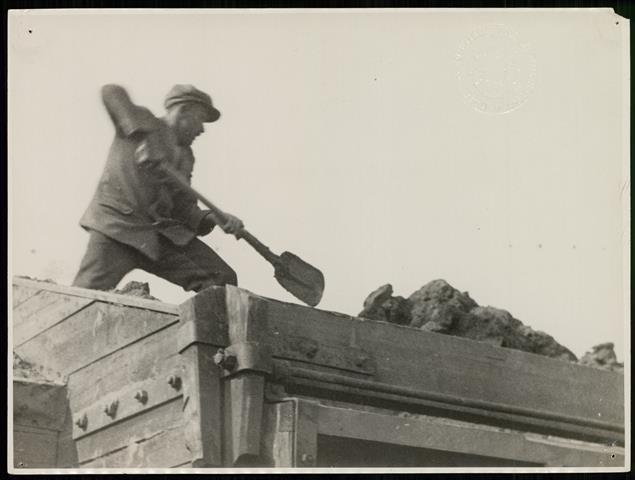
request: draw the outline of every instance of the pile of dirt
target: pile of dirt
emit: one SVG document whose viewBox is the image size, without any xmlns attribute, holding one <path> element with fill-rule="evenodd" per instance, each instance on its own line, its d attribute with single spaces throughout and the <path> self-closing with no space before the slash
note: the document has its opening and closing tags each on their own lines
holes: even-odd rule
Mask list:
<svg viewBox="0 0 635 480">
<path fill-rule="evenodd" d="M 363 310 L 358 316 L 365 318 L 395 323 L 434 332 L 467 338 L 492 344 L 496 346 L 515 349 L 550 357 L 574 362 L 578 360 L 572 352 L 557 342 L 549 335 L 543 332 L 534 330 L 511 315 L 508 311 L 488 306 L 480 306 L 469 296 L 468 292 L 461 292 L 439 278 L 426 284 L 407 298 L 393 295 L 393 290 L 390 284 L 384 285 L 370 294 L 365 301 Z"/>
<path fill-rule="evenodd" d="M 119 289 L 112 290 L 112 293 L 138 297 L 151 300 L 155 300 L 160 301 L 159 299 L 151 295 L 150 292 L 149 284 L 144 282 L 130 281 L 123 288 Z"/>
<path fill-rule="evenodd" d="M 24 360 L 13 351 L 13 377 L 17 380 L 26 380 L 41 383 L 60 383 L 64 381 L 60 374 L 42 366 L 37 366 Z"/>
<path fill-rule="evenodd" d="M 54 284 L 56 285 L 57 283 L 51 279 L 41 279 L 24 275 L 15 275 L 16 278 L 20 278 L 30 280 L 41 282 L 49 283 Z"/>
<path fill-rule="evenodd" d="M 618 363 L 614 348 L 614 344 L 610 342 L 606 342 L 592 347 L 591 351 L 586 352 L 583 357 L 579 360 L 579 364 L 603 369 L 612 371 L 623 372 L 624 368 L 623 363 Z"/>
</svg>

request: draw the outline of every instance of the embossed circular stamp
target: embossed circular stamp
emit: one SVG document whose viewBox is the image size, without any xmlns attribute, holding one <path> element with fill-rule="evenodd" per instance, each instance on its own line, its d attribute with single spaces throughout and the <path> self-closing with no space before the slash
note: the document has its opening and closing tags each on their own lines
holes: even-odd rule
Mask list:
<svg viewBox="0 0 635 480">
<path fill-rule="evenodd" d="M 536 76 L 536 60 L 529 43 L 523 43 L 509 27 L 499 24 L 489 24 L 474 30 L 459 47 L 456 56 L 457 70 L 459 87 L 465 97 L 477 111 L 495 114 L 507 113 L 521 106 L 531 94 L 535 86 Z"/>
</svg>

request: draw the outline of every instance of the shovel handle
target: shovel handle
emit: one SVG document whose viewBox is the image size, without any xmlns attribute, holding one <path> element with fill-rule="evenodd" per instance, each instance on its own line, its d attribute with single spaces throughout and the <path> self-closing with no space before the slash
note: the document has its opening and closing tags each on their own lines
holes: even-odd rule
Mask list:
<svg viewBox="0 0 635 480">
<path fill-rule="evenodd" d="M 169 165 L 162 163 L 160 166 L 161 170 L 169 175 L 172 179 L 176 181 L 182 189 L 191 193 L 209 209 L 213 220 L 218 225 L 224 225 L 227 221 L 227 217 L 225 213 L 217 207 L 201 193 L 195 189 L 176 171 Z M 262 256 L 275 267 L 279 262 L 279 257 L 273 253 L 270 249 L 244 228 L 235 233 L 236 239 L 243 239 L 251 246 Z"/>
</svg>

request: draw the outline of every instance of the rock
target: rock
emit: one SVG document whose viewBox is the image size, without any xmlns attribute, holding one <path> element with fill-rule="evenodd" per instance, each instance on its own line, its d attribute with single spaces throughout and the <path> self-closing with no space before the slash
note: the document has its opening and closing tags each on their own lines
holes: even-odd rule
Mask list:
<svg viewBox="0 0 635 480">
<path fill-rule="evenodd" d="M 410 327 L 421 328 L 429 322 L 435 323 L 425 328 L 427 330 L 445 332 L 452 329 L 452 325 L 473 308 L 478 306 L 475 301 L 471 299 L 467 293 L 462 293 L 455 289 L 444 280 L 438 279 L 428 283 L 412 294 L 408 299 L 412 306 Z"/>
<path fill-rule="evenodd" d="M 397 296 L 398 297 L 393 297 L 384 302 L 383 307 L 387 321 L 393 323 L 401 325 L 409 325 L 411 321 L 411 305 L 409 301 L 403 297 Z"/>
<path fill-rule="evenodd" d="M 382 304 L 392 297 L 393 289 L 392 285 L 387 284 L 380 287 L 368 295 L 363 304 L 363 309 L 357 316 L 374 320 L 387 321 L 386 314 Z"/>
<path fill-rule="evenodd" d="M 151 295 L 150 292 L 149 284 L 144 282 L 130 281 L 124 287 L 120 289 L 116 289 L 111 292 L 115 293 L 125 295 L 138 297 L 153 300 L 160 300 Z"/>
<path fill-rule="evenodd" d="M 458 333 L 458 335 L 483 341 L 494 339 L 500 339 L 498 346 L 515 349 L 550 357 L 571 361 L 577 361 L 576 356 L 568 349 L 556 342 L 554 338 L 543 332 L 534 330 L 530 326 L 523 325 L 521 321 L 513 317 L 508 311 L 488 306 L 489 307 L 478 307 L 470 311 L 470 316 L 476 319 L 467 331 Z"/>
<path fill-rule="evenodd" d="M 357 315 L 360 317 L 404 325 L 410 324 L 410 302 L 404 298 L 399 296 L 395 297 L 392 296 L 393 288 L 391 284 L 385 284 L 374 291 L 365 299 L 363 306 L 363 310 Z"/>
<path fill-rule="evenodd" d="M 582 357 L 578 362 L 582 365 L 614 371 L 623 372 L 624 367 L 622 363 L 617 362 L 617 358 L 614 349 L 614 344 L 610 342 L 604 343 L 595 346 Z"/>
<path fill-rule="evenodd" d="M 469 295 L 454 288 L 444 280 L 438 279 L 426 284 L 406 299 L 399 296 L 393 296 L 393 287 L 389 284 L 383 285 L 368 296 L 364 303 L 364 308 L 359 316 L 371 319 L 406 325 L 428 331 L 467 338 L 505 348 L 511 348 L 563 360 L 576 361 L 575 355 L 544 332 L 536 331 L 512 316 L 508 311 L 489 306 L 479 306 Z"/>
</svg>

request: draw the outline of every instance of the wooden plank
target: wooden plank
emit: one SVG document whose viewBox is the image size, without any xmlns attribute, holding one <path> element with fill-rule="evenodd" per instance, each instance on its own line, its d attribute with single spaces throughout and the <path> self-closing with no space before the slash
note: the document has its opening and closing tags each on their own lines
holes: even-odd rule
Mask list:
<svg viewBox="0 0 635 480">
<path fill-rule="evenodd" d="M 377 369 L 374 379 L 380 382 L 421 389 L 468 399 L 479 400 L 592 420 L 600 419 L 619 428 L 624 425 L 623 394 L 623 375 L 591 368 L 515 350 L 496 347 L 481 342 L 428 332 L 383 322 L 365 320 L 271 300 L 267 300 L 267 321 L 273 336 L 301 336 L 313 339 L 318 343 L 340 348 L 342 352 L 353 346 L 373 354 L 372 360 Z"/>
<path fill-rule="evenodd" d="M 45 365 L 65 376 L 125 346 L 161 329 L 178 322 L 178 316 L 130 307 L 125 307 L 102 303 L 93 303 L 60 323 L 13 349 L 21 358 L 28 362 Z"/>
<path fill-rule="evenodd" d="M 88 298 L 74 297 L 46 291 L 40 291 L 38 294 L 33 296 L 14 309 L 12 318 L 13 326 L 13 342 L 14 346 L 18 346 L 85 307 L 94 301 Z"/>
<path fill-rule="evenodd" d="M 307 468 L 316 466 L 318 452 L 317 443 L 318 445 L 319 419 L 319 408 L 317 404 L 305 401 L 298 401 L 296 404 L 296 410 L 295 445 L 293 450 L 294 460 L 294 466 Z"/>
<path fill-rule="evenodd" d="M 372 355 L 357 347 L 349 346 L 345 349 L 340 346 L 334 347 L 324 343 L 320 343 L 309 337 L 289 335 L 278 335 L 274 333 L 269 339 L 274 357 L 284 359 L 294 360 L 350 372 L 372 375 L 375 369 L 372 360 Z"/>
<path fill-rule="evenodd" d="M 624 461 L 624 450 L 619 448 L 534 435 L 527 435 L 520 432 L 423 416 L 411 415 L 404 417 L 393 415 L 385 415 L 352 409 L 337 408 L 321 405 L 317 407 L 318 415 L 318 433 L 325 435 L 365 440 L 437 450 L 536 463 L 544 465 L 566 467 L 610 467 L 622 466 Z"/>
<path fill-rule="evenodd" d="M 623 399 L 623 376 L 617 373 L 598 370 L 515 350 L 499 348 L 483 343 L 376 322 L 353 321 L 351 336 L 358 342 L 376 353 L 375 361 L 377 366 L 376 380 L 398 385 L 431 389 L 441 393 L 541 411 L 546 411 L 566 416 L 598 420 L 619 425 L 624 424 Z"/>
<path fill-rule="evenodd" d="M 225 347 L 228 343 L 225 298 L 225 289 L 220 287 L 211 287 L 180 305 L 180 322 L 177 347 L 181 355 L 184 366 L 184 429 L 188 448 L 191 453 L 191 465 L 200 468 L 223 465 L 222 450 L 222 406 L 223 402 L 220 371 L 213 358 L 220 344 Z"/>
<path fill-rule="evenodd" d="M 240 461 L 242 457 L 249 459 L 260 456 L 260 448 L 262 428 L 262 413 L 264 394 L 264 376 L 257 374 L 241 374 L 230 379 L 228 388 L 230 393 L 231 411 L 231 416 L 225 420 L 231 422 L 230 450 L 231 454 L 230 461 L 232 466 Z"/>
<path fill-rule="evenodd" d="M 181 354 L 184 367 L 183 395 L 184 401 L 184 431 L 186 443 L 191 455 L 191 463 L 193 467 L 201 468 L 222 466 L 221 448 L 222 444 L 221 432 L 222 418 L 221 414 L 222 404 L 220 370 L 215 364 L 213 358 L 218 348 L 209 345 L 195 344 L 186 348 Z"/>
<path fill-rule="evenodd" d="M 104 429 L 80 439 L 76 443 L 80 467 L 94 466 L 98 464 L 107 467 L 135 467 L 139 466 L 166 467 L 183 463 L 191 459 L 184 442 L 183 427 L 182 402 L 179 398 L 137 416 L 131 417 L 108 428 Z"/>
<path fill-rule="evenodd" d="M 278 430 L 279 406 L 290 402 L 272 403 L 265 402 L 263 410 L 263 429 L 261 447 L 261 458 L 266 466 L 273 467 L 289 466 L 291 458 L 289 455 L 289 463 L 284 464 L 284 458 L 279 453 L 280 443 L 284 436 L 290 437 L 292 432 L 281 432 Z"/>
<path fill-rule="evenodd" d="M 183 360 L 176 350 L 175 334 L 178 328 L 178 323 L 173 323 L 168 327 L 154 333 L 87 366 L 72 373 L 68 378 L 69 402 L 71 410 L 74 414 L 115 395 L 119 392 L 127 392 L 131 386 L 153 380 L 167 382 L 170 375 L 182 371 Z M 129 395 L 125 398 L 119 398 L 120 402 L 138 402 Z"/>
<path fill-rule="evenodd" d="M 274 404 L 275 408 L 274 412 L 275 414 L 274 435 L 272 449 L 273 466 L 291 468 L 294 464 L 294 456 L 296 425 L 296 419 L 297 401 L 285 401 L 280 403 Z"/>
<path fill-rule="evenodd" d="M 230 413 L 226 418 L 231 428 L 226 447 L 230 465 L 244 464 L 259 461 L 261 442 L 265 378 L 262 372 L 251 370 L 240 371 L 241 365 L 238 365 L 238 372 L 226 378 L 228 383 L 224 386 L 229 392 L 229 396 L 226 400 L 226 407 Z M 266 303 L 261 299 L 250 295 L 244 291 L 232 286 L 227 286 L 225 290 L 229 340 L 232 345 L 250 342 L 263 346 L 267 343 Z"/>
<path fill-rule="evenodd" d="M 134 307 L 166 313 L 178 315 L 178 306 L 165 303 L 160 301 L 145 299 L 137 297 L 96 290 L 60 285 L 52 283 L 14 277 L 13 282 L 14 286 L 40 289 L 44 291 L 53 292 L 65 295 L 88 298 L 118 305 Z"/>
<path fill-rule="evenodd" d="M 16 285 L 12 285 L 12 306 L 14 309 L 19 305 L 41 291 L 41 289 L 37 287 L 31 287 Z"/>
<path fill-rule="evenodd" d="M 19 468 L 56 468 L 57 432 L 49 430 L 18 425 L 14 425 L 13 438 L 13 459 L 14 467 Z"/>
<path fill-rule="evenodd" d="M 134 443 L 122 449 L 110 453 L 102 457 L 83 463 L 80 468 L 84 469 L 93 468 L 173 468 L 185 466 L 190 467 L 189 452 L 185 446 L 184 433 L 180 428 L 166 430 L 140 443 Z"/>
</svg>

